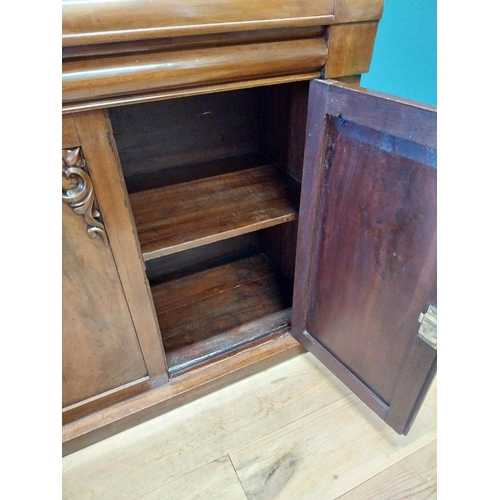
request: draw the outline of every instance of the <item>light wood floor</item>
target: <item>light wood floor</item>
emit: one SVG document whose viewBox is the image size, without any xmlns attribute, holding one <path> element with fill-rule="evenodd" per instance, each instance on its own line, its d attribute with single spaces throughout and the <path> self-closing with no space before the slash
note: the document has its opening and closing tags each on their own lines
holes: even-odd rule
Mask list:
<svg viewBox="0 0 500 500">
<path fill-rule="evenodd" d="M 107 440 L 63 458 L 63 498 L 68 499 L 117 499 L 234 500 L 295 499 L 306 500 L 421 499 L 436 498 L 436 383 L 435 381 L 408 436 L 399 436 L 376 416 L 309 354 L 303 354 Z"/>
</svg>

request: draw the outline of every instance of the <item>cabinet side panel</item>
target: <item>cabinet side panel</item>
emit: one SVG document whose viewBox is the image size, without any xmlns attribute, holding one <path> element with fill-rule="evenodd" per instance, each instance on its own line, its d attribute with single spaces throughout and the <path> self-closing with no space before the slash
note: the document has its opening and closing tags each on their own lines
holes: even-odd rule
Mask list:
<svg viewBox="0 0 500 500">
<path fill-rule="evenodd" d="M 63 406 L 66 407 L 144 377 L 147 372 L 146 368 L 110 250 L 99 237 L 91 239 L 87 233 L 87 226 L 82 216 L 74 213 L 66 203 L 63 207 L 63 250 L 62 280 L 63 288 Z"/>
</svg>

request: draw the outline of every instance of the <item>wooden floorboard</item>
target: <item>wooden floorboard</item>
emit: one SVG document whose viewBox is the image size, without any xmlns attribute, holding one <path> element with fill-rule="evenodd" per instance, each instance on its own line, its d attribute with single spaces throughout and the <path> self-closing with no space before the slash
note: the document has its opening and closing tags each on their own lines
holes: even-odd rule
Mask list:
<svg viewBox="0 0 500 500">
<path fill-rule="evenodd" d="M 223 500 L 247 500 L 236 473 L 228 456 L 226 455 L 190 473 L 183 477 L 145 495 L 140 497 L 141 500 L 210 500 L 214 499 Z"/>
<path fill-rule="evenodd" d="M 303 354 L 129 430 L 63 458 L 63 499 L 168 498 L 188 499 L 197 498 L 218 500 L 226 498 L 319 500 L 341 498 L 401 498 L 401 491 L 414 492 L 417 498 L 431 498 L 435 489 L 436 383 L 434 383 L 408 436 L 398 436 L 309 354 Z M 380 490 L 380 482 L 385 483 L 385 476 L 400 478 L 399 489 Z M 235 477 L 241 485 L 241 490 L 237 488 Z M 372 496 L 383 490 L 383 496 Z M 222 496 L 231 491 L 233 497 Z"/>
<path fill-rule="evenodd" d="M 389 499 L 394 500 L 405 499 L 420 500 L 437 498 L 437 452 L 436 439 L 427 445 L 365 482 L 340 497 L 340 500 L 377 499 Z"/>
<path fill-rule="evenodd" d="M 290 424 L 230 455 L 248 499 L 261 500 L 272 498 L 289 499 L 318 498 L 336 498 L 401 460 L 409 453 L 425 445 L 436 436 L 431 419 L 419 420 L 406 437 L 397 435 L 352 394 L 347 397 Z"/>
</svg>

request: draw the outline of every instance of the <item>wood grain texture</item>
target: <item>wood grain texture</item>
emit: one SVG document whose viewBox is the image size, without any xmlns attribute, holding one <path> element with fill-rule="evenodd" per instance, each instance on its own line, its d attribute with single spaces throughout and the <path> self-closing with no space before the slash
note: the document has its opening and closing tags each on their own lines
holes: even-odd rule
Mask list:
<svg viewBox="0 0 500 500">
<path fill-rule="evenodd" d="M 305 139 L 305 128 L 307 113 L 309 82 L 297 82 L 286 85 L 269 86 L 259 92 L 259 100 L 261 108 L 261 118 L 260 129 L 262 133 L 261 150 L 264 155 L 283 168 L 290 175 L 300 182 L 302 175 L 303 159 Z"/>
<path fill-rule="evenodd" d="M 233 161 L 235 166 L 241 162 L 243 168 L 250 165 L 251 158 L 255 156 L 255 167 L 265 158 L 274 162 L 297 180 L 301 180 L 305 135 L 305 122 L 307 114 L 308 82 L 296 82 L 286 85 L 275 85 L 262 88 L 220 93 L 140 105 L 114 108 L 109 111 L 125 177 L 130 191 L 130 177 L 141 175 L 149 179 L 148 173 L 158 171 L 167 178 L 171 177 L 170 169 L 177 168 L 179 179 L 184 172 L 185 180 L 193 180 L 186 177 L 187 167 L 209 173 L 220 167 L 222 174 Z M 153 177 L 160 185 L 165 184 L 159 174 Z M 263 155 L 258 159 L 257 152 Z"/>
<path fill-rule="evenodd" d="M 407 437 L 397 436 L 352 394 L 255 441 L 245 447 L 229 454 L 248 499 L 254 500 L 275 499 L 338 498 L 356 486 L 388 468 L 436 438 L 435 406 L 435 392 L 426 402 L 433 410 L 421 418 Z"/>
<path fill-rule="evenodd" d="M 185 476 L 143 496 L 142 500 L 216 500 L 247 500 L 230 460 L 228 456 L 224 456 L 190 473 Z"/>
<path fill-rule="evenodd" d="M 192 370 L 185 375 L 174 378 L 169 384 L 153 390 L 132 400 L 120 403 L 102 412 L 84 418 L 63 427 L 63 454 L 67 455 L 158 416 L 215 391 L 304 352 L 303 347 L 288 334 L 276 339 L 265 339 L 257 345 L 252 345 L 232 356 L 221 358 L 212 363 L 197 370 Z"/>
<path fill-rule="evenodd" d="M 266 315 L 232 328 L 216 335 L 212 335 L 203 340 L 166 353 L 169 370 L 169 374 L 174 377 L 184 374 L 189 370 L 202 368 L 218 360 L 232 356 L 243 349 L 258 345 L 264 341 L 273 341 L 288 335 L 290 330 L 291 314 L 291 307 Z"/>
<path fill-rule="evenodd" d="M 226 263 L 232 259 L 248 257 L 258 252 L 259 248 L 258 243 L 258 236 L 260 232 L 255 233 L 247 233 L 228 240 L 219 241 L 211 244 L 148 261 L 146 263 L 146 271 L 151 286 L 176 278 L 204 270 L 205 269 Z"/>
<path fill-rule="evenodd" d="M 410 498 L 416 500 L 425 500 L 437 498 L 437 458 L 436 439 L 397 463 L 343 495 L 338 500 L 378 499 L 382 498 L 394 500 L 400 500 Z"/>
<path fill-rule="evenodd" d="M 63 204 L 62 221 L 62 278 L 63 386 L 62 390 L 64 407 L 76 404 L 144 377 L 147 373 L 135 330 L 110 249 L 104 245 L 100 238 L 91 239 L 87 233 L 87 226 L 83 217 L 74 213 L 67 204 Z M 80 413 L 90 412 L 87 408 L 82 408 Z"/>
<path fill-rule="evenodd" d="M 164 171 L 166 182 L 156 178 L 157 187 L 169 183 L 178 183 L 179 179 L 172 179 L 171 169 L 177 168 L 180 174 L 187 171 L 190 165 L 202 172 L 211 172 L 215 169 L 220 169 L 222 174 L 230 164 L 248 166 L 248 162 L 260 160 L 252 154 L 259 150 L 262 118 L 263 112 L 259 102 L 262 89 L 248 89 L 240 91 L 219 93 L 131 106 L 126 106 L 110 109 L 109 113 L 124 175 L 127 180 L 132 176 L 160 171 Z M 183 180 L 193 180 L 197 174 L 193 172 L 192 176 Z M 265 163 L 255 163 L 254 166 L 261 165 Z"/>
<path fill-rule="evenodd" d="M 112 56 L 107 58 L 71 61 L 63 62 L 62 90 L 64 103 L 95 101 L 99 99 L 162 90 L 200 86 L 268 77 L 306 73 L 318 70 L 324 65 L 327 55 L 327 48 L 323 38 L 312 39 L 195 49 L 188 51 L 177 51 L 165 53 L 147 53 L 139 58 L 135 55 Z"/>
<path fill-rule="evenodd" d="M 153 384 L 166 382 L 166 367 L 158 325 L 139 247 L 117 152 L 112 137 L 112 130 L 105 111 L 98 110 L 76 114 L 74 119 L 94 184 L 95 192 L 99 202 L 103 219 L 107 229 L 110 245 L 131 316 L 135 327 L 150 379 Z"/>
<path fill-rule="evenodd" d="M 200 342 L 291 306 L 291 291 L 286 285 L 263 255 L 259 254 L 253 256 L 234 261 L 162 283 L 153 287 L 152 291 L 163 340 L 164 349 L 166 353 Z"/>
<path fill-rule="evenodd" d="M 273 276 L 275 272 L 268 260 L 261 253 L 241 259 L 231 260 L 226 263 L 173 279 L 157 285 L 153 289 L 153 295 L 158 316 L 168 316 L 168 311 L 186 306 L 186 304 L 196 303 L 214 295 L 219 295 L 238 287 Z"/>
<path fill-rule="evenodd" d="M 92 413 L 100 411 L 117 403 L 133 397 L 145 392 L 151 388 L 151 384 L 148 377 L 143 377 L 132 382 L 99 394 L 69 406 L 64 407 L 62 413 L 62 423 L 63 425 L 83 417 Z M 123 360 L 128 359 L 123 357 Z"/>
<path fill-rule="evenodd" d="M 96 499 L 123 493 L 134 499 L 158 487 L 165 486 L 189 473 L 278 429 L 343 398 L 350 393 L 341 384 L 333 382 L 327 371 L 309 355 L 297 356 L 290 361 L 226 387 L 209 397 L 203 398 L 163 415 L 144 426 L 140 426 L 64 458 L 63 465 L 63 498 L 84 498 L 94 492 Z"/>
<path fill-rule="evenodd" d="M 261 0 L 250 2 L 243 0 L 208 0 L 201 2 L 194 0 L 187 0 L 182 3 L 159 0 L 149 1 L 139 0 L 99 2 L 97 13 L 95 4 L 84 1 L 63 1 L 62 16 L 63 25 L 62 34 L 63 46 L 157 38 L 162 37 L 241 31 L 252 29 L 268 29 L 331 24 L 333 20 L 332 3 L 327 0 L 311 0 L 307 2 L 282 0 L 268 2 Z"/>
<path fill-rule="evenodd" d="M 130 201 L 144 258 L 148 260 L 224 239 L 294 220 L 298 211 L 298 187 L 293 179 L 286 176 L 276 166 L 268 165 L 199 180 L 131 194 Z"/>
<path fill-rule="evenodd" d="M 152 102 L 217 93 L 260 87 L 306 81 L 310 81 L 321 76 L 320 70 L 310 72 L 279 76 L 259 78 L 249 80 L 209 85 L 205 85 L 198 87 L 181 88 L 163 91 L 150 92 L 127 96 L 117 96 L 99 100 L 62 104 L 62 110 L 63 114 L 88 110 L 111 108 L 119 106 Z"/>
<path fill-rule="evenodd" d="M 334 0 L 334 12 L 335 16 L 334 25 L 327 27 L 326 36 L 328 47 L 328 56 L 326 64 L 322 69 L 322 78 L 333 78 L 350 77 L 368 72 L 370 67 L 379 20 L 382 16 L 384 0 Z"/>
<path fill-rule="evenodd" d="M 368 72 L 370 67 L 376 35 L 378 27 L 378 21 L 364 21 L 356 23 L 336 24 L 329 27 L 327 32 L 328 54 L 328 58 L 326 63 L 322 70 L 322 78 L 334 78 L 360 74 Z"/>
<path fill-rule="evenodd" d="M 391 402 L 391 406 L 384 420 L 400 433 L 406 434 L 411 426 L 435 374 L 437 370 L 437 358 L 436 351 L 420 338 L 416 338 L 413 343 L 409 351 L 407 358 L 407 362 L 400 374 L 400 378 L 396 386 L 395 392 Z"/>
<path fill-rule="evenodd" d="M 291 222 L 271 227 L 258 233 L 258 238 L 261 249 L 266 256 L 286 279 L 292 284 L 294 279 L 297 235 L 298 221 L 296 220 Z"/>
<path fill-rule="evenodd" d="M 352 394 L 309 354 L 304 354 L 225 388 L 220 391 L 128 431 L 63 458 L 63 498 L 138 498 L 156 491 L 168 492 L 187 483 L 182 478 L 197 477 L 196 485 L 212 480 L 213 469 L 209 466 L 207 478 L 202 468 L 228 455 L 238 470 L 238 476 L 246 490 L 246 498 L 329 498 L 339 498 L 364 482 L 369 481 L 399 462 L 407 460 L 415 467 L 418 463 L 423 485 L 432 471 L 432 453 L 427 454 L 426 444 L 435 443 L 436 429 L 436 411 L 435 386 L 430 392 L 414 427 L 407 437 L 397 436 L 360 404 L 353 403 Z M 298 457 L 291 478 L 281 490 L 276 486 L 285 479 L 285 459 L 280 467 L 273 468 L 288 451 Z M 263 480 L 252 479 L 251 470 Z M 255 490 L 248 487 L 249 483 L 256 485 Z M 216 491 L 212 498 L 219 499 Z"/>
<path fill-rule="evenodd" d="M 315 38 L 321 38 L 324 34 L 326 26 L 314 26 L 268 29 L 255 29 L 248 31 L 236 31 L 225 33 L 220 33 L 190 36 L 179 36 L 166 38 L 137 40 L 131 41 L 72 46 L 65 46 L 62 50 L 62 60 L 73 60 L 87 57 L 98 57 L 129 54 L 143 54 L 149 52 L 185 50 L 240 44 L 248 44 L 266 42 L 274 42 L 288 40 Z"/>
<path fill-rule="evenodd" d="M 436 266 L 426 264 L 429 257 L 435 264 L 436 190 L 436 170 L 422 165 L 397 154 L 381 152 L 375 147 L 347 137 L 339 123 L 340 130 L 328 136 L 335 144 L 327 171 L 323 177 L 317 225 L 324 230 L 316 248 L 310 286 L 310 307 L 308 313 L 308 331 L 363 381 L 368 381 L 373 390 L 387 403 L 392 401 L 403 370 L 409 361 L 409 352 L 417 334 L 419 313 L 425 310 L 428 303 L 436 300 L 435 284 Z M 365 365 L 364 355 L 373 361 Z M 363 358 L 358 350 L 363 348 Z"/>
<path fill-rule="evenodd" d="M 80 146 L 80 141 L 74 122 L 72 115 L 63 115 L 62 120 L 62 149 L 71 149 Z"/>
<path fill-rule="evenodd" d="M 436 191 L 435 110 L 431 107 L 392 102 L 389 98 L 318 81 L 311 85 L 319 93 L 312 97 L 308 126 L 309 140 L 307 145 L 299 227 L 297 267 L 292 332 L 375 411 L 399 432 L 406 432 L 431 381 L 435 369 L 434 354 L 413 349 L 418 330 L 418 314 L 436 300 Z M 321 99 L 321 90 L 325 91 L 321 105 L 312 98 Z"/>
</svg>

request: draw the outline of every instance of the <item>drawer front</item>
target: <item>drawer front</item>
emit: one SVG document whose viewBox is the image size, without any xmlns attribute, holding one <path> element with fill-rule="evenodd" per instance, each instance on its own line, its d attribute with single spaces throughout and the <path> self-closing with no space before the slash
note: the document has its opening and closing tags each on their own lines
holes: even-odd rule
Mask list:
<svg viewBox="0 0 500 500">
<path fill-rule="evenodd" d="M 327 25 L 333 23 L 333 3 L 329 0 L 310 0 L 306 2 L 299 0 L 254 1 L 240 0 L 185 0 L 181 2 L 158 0 L 131 0 L 100 2 L 97 10 L 95 2 L 73 1 L 62 2 L 63 46 L 69 46 L 173 37 L 210 34 L 252 30 Z"/>
<path fill-rule="evenodd" d="M 100 406 L 99 399 L 122 399 L 137 391 L 147 379 L 147 370 L 107 238 L 106 229 L 95 211 L 96 207 L 91 179 L 86 173 L 81 155 L 71 153 L 78 150 L 63 150 L 63 192 L 65 199 L 62 215 L 62 296 L 63 302 L 62 318 L 63 340 L 63 407 L 65 411 L 64 420 L 71 419 L 68 415 L 80 416 Z M 77 181 L 80 187 L 73 187 Z"/>
</svg>

